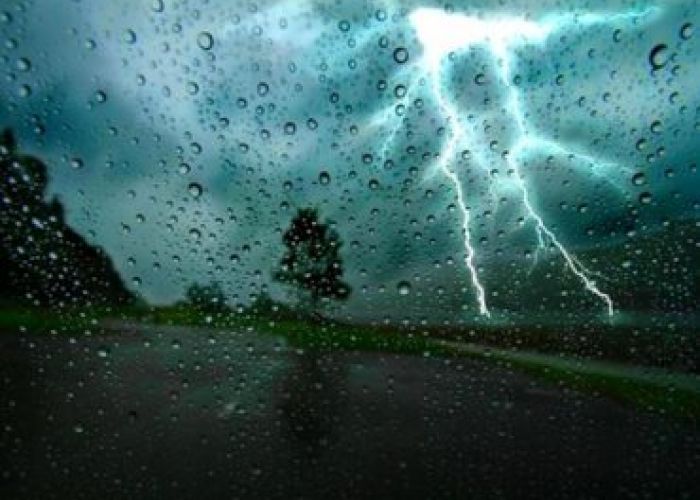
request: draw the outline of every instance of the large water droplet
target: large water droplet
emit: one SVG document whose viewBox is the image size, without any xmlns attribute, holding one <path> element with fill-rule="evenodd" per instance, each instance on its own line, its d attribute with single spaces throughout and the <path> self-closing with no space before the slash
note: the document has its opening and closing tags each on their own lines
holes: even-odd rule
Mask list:
<svg viewBox="0 0 700 500">
<path fill-rule="evenodd" d="M 691 38 L 693 34 L 694 28 L 693 24 L 688 22 L 688 23 L 683 24 L 680 30 L 680 35 L 683 40 L 687 40 Z"/>
<path fill-rule="evenodd" d="M 19 58 L 16 63 L 16 66 L 19 71 L 26 72 L 30 70 L 31 68 L 31 64 L 28 58 Z"/>
<path fill-rule="evenodd" d="M 136 33 L 131 29 L 127 29 L 123 34 L 122 38 L 125 43 L 129 44 L 133 44 L 136 42 L 137 38 Z"/>
<path fill-rule="evenodd" d="M 213 36 L 209 32 L 203 31 L 197 37 L 197 43 L 200 48 L 204 50 L 209 50 L 213 47 L 214 41 Z"/>
<path fill-rule="evenodd" d="M 188 191 L 193 198 L 198 198 L 202 195 L 203 189 L 201 185 L 197 183 L 193 182 L 188 185 Z"/>
<path fill-rule="evenodd" d="M 661 69 L 667 64 L 669 56 L 668 51 L 668 46 L 663 43 L 658 44 L 652 48 L 649 54 L 649 62 L 654 72 Z"/>
<path fill-rule="evenodd" d="M 632 183 L 637 186 L 641 186 L 641 185 L 645 184 L 646 180 L 645 174 L 641 172 L 637 172 L 639 173 L 634 174 L 632 178 Z"/>
<path fill-rule="evenodd" d="M 393 53 L 393 57 L 396 62 L 400 64 L 406 63 L 408 61 L 409 57 L 409 53 L 407 49 L 403 47 L 400 47 L 395 49 Z"/>
</svg>

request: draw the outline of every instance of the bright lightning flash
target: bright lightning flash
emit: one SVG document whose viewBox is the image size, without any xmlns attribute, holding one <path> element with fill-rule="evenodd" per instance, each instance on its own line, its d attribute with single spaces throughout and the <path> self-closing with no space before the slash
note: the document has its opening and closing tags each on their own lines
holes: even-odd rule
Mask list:
<svg viewBox="0 0 700 500">
<path fill-rule="evenodd" d="M 488 20 L 443 11 L 438 9 L 420 8 L 410 13 L 410 20 L 423 47 L 423 56 L 413 65 L 419 77 L 426 78 L 440 110 L 445 113 L 449 130 L 435 169 L 451 182 L 461 211 L 465 253 L 465 263 L 469 271 L 481 315 L 490 316 L 485 290 L 475 263 L 476 253 L 471 241 L 470 230 L 470 210 L 459 174 L 452 164 L 459 146 L 476 145 L 476 141 L 462 124 L 457 107 L 443 91 L 441 65 L 449 54 L 478 46 L 490 51 L 498 77 L 507 90 L 506 106 L 516 130 L 506 161 L 515 178 L 515 183 L 526 215 L 534 222 L 540 250 L 550 243 L 562 256 L 568 268 L 583 284 L 588 291 L 598 297 L 605 305 L 610 316 L 615 312 L 612 298 L 600 289 L 585 266 L 563 245 L 533 204 L 532 196 L 521 173 L 520 160 L 528 151 L 541 150 L 556 155 L 565 155 L 599 167 L 609 168 L 617 165 L 606 163 L 531 132 L 521 105 L 519 91 L 511 82 L 511 63 L 512 49 L 517 46 L 542 44 L 551 34 L 569 26 L 582 26 L 615 21 L 621 19 L 637 19 L 653 13 L 657 9 L 621 14 L 550 15 L 539 22 L 513 17 Z M 398 122 L 390 132 L 383 146 L 383 151 L 387 151 L 402 125 Z M 387 122 L 391 114 L 385 110 L 375 117 L 375 122 Z M 487 161 L 477 153 L 473 159 L 481 168 L 488 168 Z"/>
</svg>

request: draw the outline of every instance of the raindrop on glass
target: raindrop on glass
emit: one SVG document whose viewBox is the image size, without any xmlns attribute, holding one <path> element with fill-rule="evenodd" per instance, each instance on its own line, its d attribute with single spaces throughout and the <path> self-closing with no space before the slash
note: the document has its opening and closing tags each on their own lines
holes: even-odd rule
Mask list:
<svg viewBox="0 0 700 500">
<path fill-rule="evenodd" d="M 667 64 L 669 56 L 668 51 L 668 46 L 663 43 L 658 44 L 652 48 L 649 54 L 649 62 L 654 72 L 661 69 Z"/>
<path fill-rule="evenodd" d="M 692 37 L 694 29 L 694 28 L 692 23 L 687 23 L 683 24 L 680 30 L 680 37 L 684 40 L 688 40 Z"/>
<path fill-rule="evenodd" d="M 202 195 L 203 189 L 201 185 L 197 183 L 193 182 L 188 185 L 188 191 L 193 198 L 198 198 Z"/>
<path fill-rule="evenodd" d="M 400 48 L 395 49 L 393 53 L 393 57 L 396 62 L 400 64 L 406 63 L 408 61 L 409 57 L 409 53 L 407 49 L 402 47 L 398 47 Z"/>
<path fill-rule="evenodd" d="M 197 37 L 197 43 L 199 47 L 203 50 L 209 50 L 213 47 L 214 41 L 213 36 L 209 32 L 203 31 Z"/>
<path fill-rule="evenodd" d="M 137 38 L 136 34 L 133 30 L 129 29 L 127 29 L 123 34 L 122 38 L 125 43 L 129 44 L 133 44 L 136 42 Z"/>
</svg>

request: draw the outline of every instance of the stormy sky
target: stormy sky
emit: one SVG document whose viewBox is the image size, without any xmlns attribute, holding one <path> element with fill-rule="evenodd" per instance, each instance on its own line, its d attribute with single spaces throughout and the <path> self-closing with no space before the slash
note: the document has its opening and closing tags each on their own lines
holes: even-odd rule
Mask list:
<svg viewBox="0 0 700 500">
<path fill-rule="evenodd" d="M 700 120 L 697 9 L 694 1 L 505 1 L 439 2 L 163 0 L 7 0 L 0 9 L 0 63 L 5 77 L 0 81 L 0 125 L 14 128 L 21 148 L 44 159 L 49 167 L 50 191 L 64 203 L 68 222 L 89 240 L 106 248 L 128 285 L 153 303 L 171 303 L 191 282 L 221 281 L 234 304 L 263 289 L 282 299 L 286 292 L 269 277 L 282 252 L 281 235 L 297 208 L 315 205 L 342 236 L 346 275 L 355 292 L 343 311 L 349 315 L 381 318 L 474 316 L 478 310 L 465 256 L 462 214 L 453 184 L 438 167 L 445 155 L 464 192 L 475 265 L 490 301 L 509 289 L 528 290 L 528 281 L 554 276 L 549 286 L 559 295 L 587 293 L 552 245 L 538 253 L 538 235 L 506 158 L 522 133 L 514 124 L 513 87 L 529 137 L 543 138 L 561 149 L 534 148 L 519 163 L 523 182 L 538 213 L 573 256 L 615 247 L 626 248 L 633 257 L 635 235 L 663 230 L 670 222 L 697 220 L 700 184 L 695 168 Z M 425 7 L 487 23 L 509 18 L 539 23 L 563 19 L 542 41 L 509 46 L 508 61 L 495 57 L 487 41 L 456 49 L 441 57 L 437 87 L 425 54 L 427 45 L 452 27 L 435 25 L 419 37 L 410 14 Z M 589 260 L 584 265 L 609 289 L 627 270 Z M 445 101 L 468 133 L 455 140 Z M 509 84 L 499 80 L 507 61 Z M 594 12 L 601 21 L 584 22 Z"/>
</svg>

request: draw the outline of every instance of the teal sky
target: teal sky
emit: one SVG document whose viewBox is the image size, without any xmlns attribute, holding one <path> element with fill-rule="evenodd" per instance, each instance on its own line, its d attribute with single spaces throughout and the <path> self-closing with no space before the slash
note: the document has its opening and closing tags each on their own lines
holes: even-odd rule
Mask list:
<svg viewBox="0 0 700 500">
<path fill-rule="evenodd" d="M 475 266 L 491 303 L 507 290 L 520 289 L 513 302 L 548 274 L 553 295 L 572 295 L 596 303 L 554 248 L 537 253 L 537 234 L 506 159 L 520 138 L 511 90 L 501 79 L 504 64 L 485 41 L 444 54 L 436 81 L 425 56 L 427 39 L 420 39 L 410 20 L 415 9 L 429 7 L 491 26 L 499 19 L 516 19 L 542 25 L 556 18 L 566 19 L 535 45 L 520 40 L 508 49 L 510 72 L 527 133 L 561 149 L 533 148 L 517 162 L 535 209 L 573 256 L 611 247 L 626 248 L 632 262 L 622 270 L 600 262 L 585 262 L 592 273 L 605 273 L 596 283 L 614 293 L 616 284 L 642 274 L 648 262 L 634 252 L 635 236 L 664 230 L 670 223 L 698 220 L 700 183 L 697 174 L 699 117 L 698 12 L 695 2 L 549 1 L 453 2 L 447 12 L 443 2 L 291 1 L 285 2 L 37 0 L 5 3 L 0 9 L 0 62 L 5 77 L 0 81 L 0 124 L 15 128 L 21 147 L 43 158 L 49 166 L 51 192 L 64 202 L 68 221 L 83 235 L 106 248 L 126 281 L 152 302 L 165 303 L 180 298 L 187 283 L 220 280 L 236 303 L 267 286 L 276 298 L 285 292 L 270 281 L 270 272 L 282 253 L 281 234 L 297 207 L 315 205 L 343 237 L 347 276 L 356 292 L 343 311 L 354 316 L 442 318 L 471 317 L 479 312 L 467 267 L 461 216 L 454 184 L 438 169 L 443 156 L 464 190 Z M 466 134 L 446 150 L 456 129 L 442 101 L 447 101 Z M 400 282 L 412 284 L 408 295 L 397 293 Z M 450 23 L 426 35 L 434 41 Z M 584 22 L 593 13 L 609 21 Z M 654 14 L 634 17 L 649 8 Z"/>
</svg>

